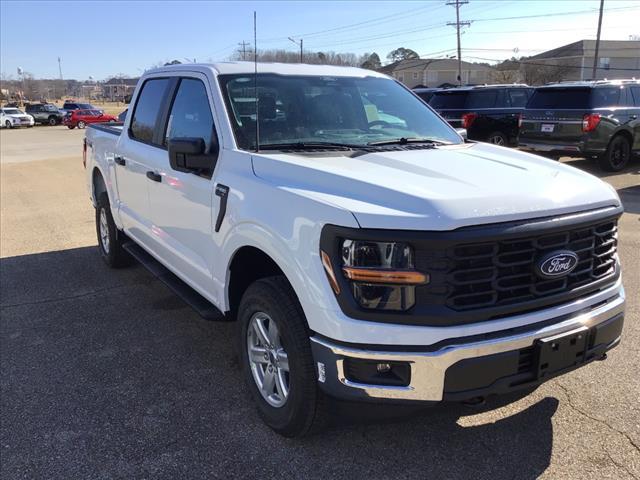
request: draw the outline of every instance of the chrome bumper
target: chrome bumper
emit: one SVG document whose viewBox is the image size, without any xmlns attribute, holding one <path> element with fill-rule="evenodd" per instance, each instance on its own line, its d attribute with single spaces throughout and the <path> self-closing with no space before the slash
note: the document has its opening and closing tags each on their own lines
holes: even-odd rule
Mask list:
<svg viewBox="0 0 640 480">
<path fill-rule="evenodd" d="M 320 383 L 332 381 L 324 376 L 334 371 L 341 388 L 359 390 L 360 396 L 378 399 L 403 400 L 432 401 L 437 402 L 443 399 L 446 370 L 461 360 L 479 357 L 531 347 L 536 340 L 562 334 L 577 333 L 607 321 L 624 312 L 625 302 L 624 288 L 620 285 L 615 294 L 607 299 L 607 303 L 559 322 L 519 334 L 481 341 L 468 343 L 452 344 L 435 351 L 421 352 L 403 352 L 368 350 L 342 346 L 321 338 L 312 337 L 311 341 L 320 347 L 331 352 L 336 365 L 318 365 Z M 351 358 L 381 362 L 408 362 L 411 370 L 411 379 L 409 386 L 382 386 L 353 382 L 345 377 L 344 358 Z"/>
</svg>

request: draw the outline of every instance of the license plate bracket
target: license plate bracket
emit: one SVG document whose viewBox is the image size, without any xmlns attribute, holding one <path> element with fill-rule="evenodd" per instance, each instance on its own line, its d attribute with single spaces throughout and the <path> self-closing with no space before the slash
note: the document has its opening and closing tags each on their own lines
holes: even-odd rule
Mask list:
<svg viewBox="0 0 640 480">
<path fill-rule="evenodd" d="M 578 330 L 561 334 L 551 337 L 539 339 L 535 345 L 537 360 L 535 364 L 538 378 L 542 378 L 581 364 L 584 362 L 587 347 L 588 333 L 588 328 L 584 327 Z"/>
<path fill-rule="evenodd" d="M 547 133 L 551 133 L 554 131 L 555 125 L 556 124 L 541 124 L 541 132 Z"/>
</svg>

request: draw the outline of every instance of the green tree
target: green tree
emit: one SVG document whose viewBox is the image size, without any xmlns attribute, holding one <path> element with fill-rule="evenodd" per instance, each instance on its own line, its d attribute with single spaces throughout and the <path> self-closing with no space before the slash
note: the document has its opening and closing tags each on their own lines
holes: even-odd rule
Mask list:
<svg viewBox="0 0 640 480">
<path fill-rule="evenodd" d="M 391 60 L 393 62 L 402 61 L 400 60 L 418 59 L 419 57 L 418 53 L 413 50 L 404 47 L 400 47 L 392 51 L 387 55 L 387 59 Z"/>
</svg>

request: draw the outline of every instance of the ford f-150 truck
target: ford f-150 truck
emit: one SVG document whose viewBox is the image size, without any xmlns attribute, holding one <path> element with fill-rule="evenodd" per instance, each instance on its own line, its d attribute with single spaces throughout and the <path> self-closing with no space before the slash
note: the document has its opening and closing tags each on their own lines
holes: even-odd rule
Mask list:
<svg viewBox="0 0 640 480">
<path fill-rule="evenodd" d="M 467 141 L 410 91 L 389 77 L 367 70 L 342 67 L 233 62 L 168 66 L 146 72 L 139 81 L 123 126 L 89 125 L 83 150 L 87 184 L 95 210 L 99 252 L 110 267 L 121 267 L 135 257 L 206 318 L 235 320 L 242 372 L 264 422 L 284 436 L 299 436 L 316 424 L 325 405 L 336 399 L 354 402 L 427 404 L 448 401 L 478 402 L 489 395 L 533 388 L 548 379 L 604 357 L 621 339 L 625 301 L 617 252 L 617 221 L 623 210 L 616 192 L 600 180 L 581 171 L 538 156 L 488 144 Z"/>
</svg>

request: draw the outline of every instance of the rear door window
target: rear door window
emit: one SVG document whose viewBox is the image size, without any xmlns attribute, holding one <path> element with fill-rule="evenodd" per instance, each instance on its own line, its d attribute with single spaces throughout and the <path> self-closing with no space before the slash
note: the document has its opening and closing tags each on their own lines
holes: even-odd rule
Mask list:
<svg viewBox="0 0 640 480">
<path fill-rule="evenodd" d="M 620 104 L 621 87 L 599 87 L 592 89 L 591 102 L 591 108 L 598 108 L 615 107 Z"/>
<path fill-rule="evenodd" d="M 525 89 L 510 89 L 508 92 L 510 102 L 510 106 L 516 108 L 523 108 L 526 106 L 529 96 L 529 91 Z"/>
<path fill-rule="evenodd" d="M 152 143 L 156 125 L 169 83 L 169 79 L 165 78 L 159 79 L 150 79 L 145 82 L 136 103 L 131 122 L 130 131 L 130 136 L 135 139 L 147 143 Z"/>
</svg>

